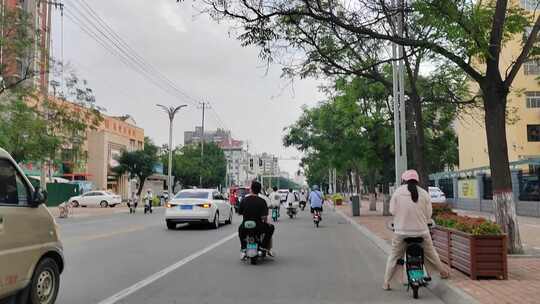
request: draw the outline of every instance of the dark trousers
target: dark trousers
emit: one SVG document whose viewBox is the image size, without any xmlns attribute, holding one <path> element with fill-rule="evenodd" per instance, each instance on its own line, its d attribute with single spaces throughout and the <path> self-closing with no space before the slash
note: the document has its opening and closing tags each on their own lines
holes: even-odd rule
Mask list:
<svg viewBox="0 0 540 304">
<path fill-rule="evenodd" d="M 271 243 L 273 234 L 275 229 L 274 225 L 266 223 L 259 222 L 257 224 L 256 231 L 259 235 L 264 234 L 261 246 L 266 249 L 271 249 Z M 238 232 L 241 245 L 241 249 L 246 249 L 247 246 L 246 239 L 248 235 L 248 228 L 247 230 L 242 223 L 239 227 Z"/>
</svg>

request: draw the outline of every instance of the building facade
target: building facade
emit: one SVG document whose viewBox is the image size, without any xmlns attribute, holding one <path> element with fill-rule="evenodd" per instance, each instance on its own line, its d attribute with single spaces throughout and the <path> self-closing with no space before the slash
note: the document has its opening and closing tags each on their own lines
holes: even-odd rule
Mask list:
<svg viewBox="0 0 540 304">
<path fill-rule="evenodd" d="M 133 187 L 133 183 L 129 181 L 127 175 L 118 177 L 112 172 L 112 168 L 116 167 L 118 163 L 116 159 L 124 150 L 133 151 L 144 149 L 144 130 L 136 126 L 135 122 L 130 116 L 119 117 L 115 117 L 103 115 L 103 120 L 97 129 L 88 131 L 86 147 L 87 151 L 87 179 L 93 183 L 96 189 L 110 190 L 120 195 L 125 199 L 128 198 Z"/>
<path fill-rule="evenodd" d="M 513 85 L 512 90 L 508 97 L 508 103 L 509 115 L 506 127 L 509 159 L 511 162 L 540 157 L 540 86 L 538 80 L 540 73 L 540 61 L 532 60 L 525 63 L 515 79 Z M 459 146 L 459 166 L 460 170 L 475 168 L 489 165 L 489 160 L 483 110 L 478 109 L 458 120 L 456 124 Z M 501 69 L 503 73 L 518 55 L 521 49 L 522 37 L 517 37 L 507 43 L 501 54 Z M 520 5 L 527 9 L 534 9 L 538 1 L 520 0 Z"/>
</svg>

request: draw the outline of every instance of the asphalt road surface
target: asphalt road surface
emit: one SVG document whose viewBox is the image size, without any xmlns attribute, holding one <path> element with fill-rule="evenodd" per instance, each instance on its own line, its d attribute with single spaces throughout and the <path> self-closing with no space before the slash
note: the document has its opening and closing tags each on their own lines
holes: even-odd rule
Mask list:
<svg viewBox="0 0 540 304">
<path fill-rule="evenodd" d="M 443 303 L 426 289 L 421 289 L 420 300 L 413 300 L 403 286 L 388 292 L 381 289 L 385 263 L 385 254 L 355 228 L 337 214 L 325 211 L 320 229 L 314 227 L 309 212 L 302 212 L 294 219 L 285 218 L 283 212 L 274 237 L 275 258 L 269 258 L 257 265 L 250 265 L 239 260 L 239 242 L 235 235 L 240 218 L 236 216 L 234 225 L 223 226 L 218 230 L 212 230 L 202 227 L 185 227 L 172 231 L 166 229 L 163 217 L 163 210 L 157 210 L 154 214 L 145 216 L 141 212 L 136 215 L 118 214 L 100 217 L 58 220 L 65 249 L 66 269 L 62 276 L 61 289 L 57 304 L 111 304 L 115 303 L 144 304 L 201 304 L 205 303 L 228 304 L 252 304 L 281 303 L 285 304 L 322 303 L 344 304 L 353 303 Z"/>
</svg>

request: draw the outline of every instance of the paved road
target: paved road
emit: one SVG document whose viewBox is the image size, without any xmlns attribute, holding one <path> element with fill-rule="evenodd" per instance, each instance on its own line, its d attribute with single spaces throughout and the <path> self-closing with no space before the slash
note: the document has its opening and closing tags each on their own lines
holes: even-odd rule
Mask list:
<svg viewBox="0 0 540 304">
<path fill-rule="evenodd" d="M 239 246 L 237 238 L 233 236 L 237 228 L 235 224 L 222 227 L 218 231 L 187 227 L 172 232 L 166 229 L 160 211 L 150 216 L 121 214 L 97 218 L 59 220 L 64 241 L 67 267 L 63 275 L 58 304 L 88 304 L 92 303 L 109 304 L 116 303 L 143 304 L 217 303 L 221 304 L 310 303 L 442 303 L 426 290 L 422 290 L 421 300 L 413 301 L 403 289 L 386 292 L 380 288 L 384 269 L 385 258 L 383 253 L 351 225 L 334 213 L 326 213 L 320 229 L 315 229 L 307 212 L 292 220 L 283 218 L 276 228 L 275 242 L 276 258 L 267 260 L 256 266 L 245 264 L 239 260 Z"/>
</svg>

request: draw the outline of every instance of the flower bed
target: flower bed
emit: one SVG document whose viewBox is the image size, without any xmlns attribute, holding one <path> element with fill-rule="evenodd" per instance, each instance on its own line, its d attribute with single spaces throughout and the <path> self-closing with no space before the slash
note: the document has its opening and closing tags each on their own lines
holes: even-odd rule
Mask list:
<svg viewBox="0 0 540 304">
<path fill-rule="evenodd" d="M 437 226 L 432 229 L 432 236 L 434 245 L 442 261 L 446 263 L 451 267 L 459 270 L 467 274 L 473 279 L 477 279 L 480 277 L 494 277 L 507 279 L 507 244 L 506 235 L 502 234 L 500 227 L 496 224 L 483 218 L 474 218 L 452 214 L 444 213 L 437 216 L 435 219 Z"/>
</svg>

